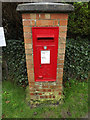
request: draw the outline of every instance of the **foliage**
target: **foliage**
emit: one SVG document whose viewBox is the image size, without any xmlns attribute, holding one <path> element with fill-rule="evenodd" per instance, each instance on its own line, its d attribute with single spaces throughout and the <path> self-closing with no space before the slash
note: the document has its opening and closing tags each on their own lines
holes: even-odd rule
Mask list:
<svg viewBox="0 0 90 120">
<path fill-rule="evenodd" d="M 23 32 L 22 21 L 21 14 L 18 12 L 16 10 L 17 5 L 21 3 L 16 2 L 12 3 L 14 2 L 10 3 L 11 2 L 5 3 L 3 1 L 2 6 L 2 23 L 4 28 L 5 36 L 7 40 L 10 39 L 18 39 L 22 40 L 23 36 Z"/>
<path fill-rule="evenodd" d="M 75 9 L 71 14 L 70 12 L 69 17 L 68 30 L 68 36 L 71 38 L 76 38 L 74 37 L 78 36 L 82 37 L 89 36 L 89 32 L 88 32 L 90 27 L 89 26 L 89 13 L 88 4 L 90 3 L 86 2 L 88 3 L 82 2 L 75 2 L 73 4 Z"/>
<path fill-rule="evenodd" d="M 25 57 L 24 44 L 25 43 L 18 40 L 9 40 L 7 41 L 7 45 L 4 49 L 3 47 L 3 61 L 6 61 L 7 62 L 8 70 L 8 77 L 9 75 L 8 79 L 12 80 L 13 82 L 17 82 L 21 84 L 25 84 L 24 85 L 28 83 L 27 76 L 26 64 Z"/>
<path fill-rule="evenodd" d="M 77 40 L 73 39 L 67 39 L 66 47 L 65 56 L 64 72 L 64 79 L 65 81 L 71 79 L 69 78 L 74 78 L 80 80 L 86 80 L 88 77 L 89 61 L 88 45 L 88 42 L 90 42 L 86 39 L 82 39 L 78 37 L 75 39 Z"/>
<path fill-rule="evenodd" d="M 3 90 L 2 95 L 2 117 L 5 118 L 38 118 L 75 118 L 84 117 L 87 113 L 88 115 L 88 95 L 87 90 L 88 92 L 88 86 L 86 82 L 79 82 L 75 80 L 70 80 L 70 83 L 72 84 L 68 84 L 68 82 L 64 85 L 66 85 L 66 88 L 64 88 L 64 93 L 65 97 L 64 102 L 63 104 L 57 106 L 53 105 L 51 106 L 47 105 L 43 105 L 39 106 L 36 108 L 31 109 L 25 102 L 25 94 L 26 94 L 24 90 L 20 87 L 8 81 L 4 81 L 2 85 Z"/>
</svg>

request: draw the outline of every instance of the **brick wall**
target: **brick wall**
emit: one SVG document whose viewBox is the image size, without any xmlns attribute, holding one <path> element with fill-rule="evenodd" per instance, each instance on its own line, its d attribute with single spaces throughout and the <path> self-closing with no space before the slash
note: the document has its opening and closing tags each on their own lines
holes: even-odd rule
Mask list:
<svg viewBox="0 0 90 120">
<path fill-rule="evenodd" d="M 23 25 L 24 37 L 25 47 L 26 59 L 27 69 L 28 77 L 30 92 L 30 99 L 39 100 L 43 99 L 52 100 L 52 99 L 59 100 L 61 96 L 62 90 L 63 71 L 64 63 L 65 50 L 66 38 L 67 30 L 68 14 L 64 13 L 33 13 L 35 14 L 29 13 L 23 13 L 22 16 Z M 57 77 L 56 81 L 52 82 L 50 81 L 49 83 L 48 81 L 44 82 L 35 82 L 34 77 L 34 71 L 33 56 L 32 33 L 32 27 L 49 27 L 49 26 L 53 27 L 58 26 L 59 28 L 59 35 L 58 50 L 57 67 Z"/>
</svg>

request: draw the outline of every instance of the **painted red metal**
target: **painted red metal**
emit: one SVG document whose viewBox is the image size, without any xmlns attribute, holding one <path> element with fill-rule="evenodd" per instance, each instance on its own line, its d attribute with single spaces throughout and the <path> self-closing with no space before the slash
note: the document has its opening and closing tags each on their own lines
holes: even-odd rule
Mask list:
<svg viewBox="0 0 90 120">
<path fill-rule="evenodd" d="M 33 43 L 33 51 L 34 67 L 34 71 L 35 81 L 56 81 L 57 65 L 57 60 L 58 44 L 59 28 L 60 27 L 32 27 L 32 31 Z M 45 57 L 44 55 L 45 53 Z"/>
</svg>

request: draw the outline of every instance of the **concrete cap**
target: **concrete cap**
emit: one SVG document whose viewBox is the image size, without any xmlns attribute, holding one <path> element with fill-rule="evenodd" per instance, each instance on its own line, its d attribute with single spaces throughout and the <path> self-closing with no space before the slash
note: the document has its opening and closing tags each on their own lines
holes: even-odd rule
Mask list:
<svg viewBox="0 0 90 120">
<path fill-rule="evenodd" d="M 57 3 L 45 2 L 40 2 L 38 3 L 30 3 L 20 4 L 18 5 L 16 10 L 20 12 L 24 12 L 23 13 L 27 12 L 32 13 L 32 12 L 36 13 L 41 12 L 50 12 L 55 13 L 56 12 L 61 13 L 62 12 L 66 12 L 66 13 L 74 11 L 74 6 L 70 4 Z"/>
</svg>

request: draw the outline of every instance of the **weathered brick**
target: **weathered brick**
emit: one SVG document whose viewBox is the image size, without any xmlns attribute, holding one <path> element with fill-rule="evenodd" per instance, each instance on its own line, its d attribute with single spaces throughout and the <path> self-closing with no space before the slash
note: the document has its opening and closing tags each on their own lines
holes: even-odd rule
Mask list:
<svg viewBox="0 0 90 120">
<path fill-rule="evenodd" d="M 42 93 L 39 93 L 39 95 L 42 95 Z"/>
<path fill-rule="evenodd" d="M 59 24 L 58 25 L 58 20 L 54 20 L 53 23 L 54 21 L 54 26 L 58 26 Z"/>
<path fill-rule="evenodd" d="M 58 73 L 63 72 L 63 68 L 61 68 L 57 70 Z"/>
<path fill-rule="evenodd" d="M 31 27 L 23 27 L 23 31 L 26 32 L 31 32 Z"/>
<path fill-rule="evenodd" d="M 65 55 L 61 54 L 62 55 L 58 54 L 58 59 L 63 60 L 64 60 Z"/>
<path fill-rule="evenodd" d="M 58 48 L 61 49 L 65 49 L 65 43 L 61 43 L 63 44 L 58 44 Z"/>
<path fill-rule="evenodd" d="M 51 19 L 68 19 L 68 14 L 60 13 L 51 13 Z"/>
<path fill-rule="evenodd" d="M 34 68 L 34 65 L 32 64 L 27 64 L 27 68 L 28 70 Z"/>
<path fill-rule="evenodd" d="M 29 75 L 32 76 L 34 75 L 34 70 L 33 69 L 29 69 L 28 72 Z"/>
<path fill-rule="evenodd" d="M 24 31 L 24 38 L 31 38 L 31 33 L 25 33 Z"/>
<path fill-rule="evenodd" d="M 50 19 L 50 14 L 46 13 L 45 15 L 45 19 Z"/>
<path fill-rule="evenodd" d="M 36 26 L 52 26 L 53 24 L 53 20 L 37 20 L 36 22 Z"/>
<path fill-rule="evenodd" d="M 25 44 L 25 49 L 27 50 L 28 49 L 32 49 L 32 44 Z"/>
<path fill-rule="evenodd" d="M 59 32 L 66 32 L 67 30 L 67 26 L 60 26 L 59 28 Z"/>
<path fill-rule="evenodd" d="M 63 72 L 61 72 L 57 74 L 58 76 L 58 78 L 62 78 L 63 76 Z"/>
<path fill-rule="evenodd" d="M 65 37 L 66 38 L 67 33 L 65 32 L 59 32 L 59 37 Z"/>
<path fill-rule="evenodd" d="M 59 60 L 58 58 L 57 63 L 59 64 L 60 63 L 64 63 L 64 60 Z"/>
<path fill-rule="evenodd" d="M 40 96 L 40 98 L 44 98 L 44 96 Z"/>
<path fill-rule="evenodd" d="M 33 61 L 29 60 L 26 60 L 26 63 L 31 64 L 33 64 Z M 29 59 L 32 59 L 32 54 L 31 56 L 30 54 L 31 58 Z M 27 54 L 27 56 L 28 56 L 28 55 Z"/>
<path fill-rule="evenodd" d="M 51 89 L 46 90 L 49 92 L 51 92 Z"/>
<path fill-rule="evenodd" d="M 64 53 L 62 54 L 65 54 L 65 49 L 58 49 L 58 53 L 60 54 Z"/>
<path fill-rule="evenodd" d="M 30 26 L 30 20 L 26 20 L 24 21 L 23 22 L 23 26 Z"/>
<path fill-rule="evenodd" d="M 45 95 L 45 98 L 47 98 L 49 97 Z"/>
<path fill-rule="evenodd" d="M 32 39 L 30 38 L 24 38 L 24 43 L 32 43 Z"/>
<path fill-rule="evenodd" d="M 26 13 L 28 14 L 22 14 L 22 19 L 30 19 L 30 14 Z"/>
<path fill-rule="evenodd" d="M 32 54 L 32 49 L 26 50 L 28 49 L 25 49 L 25 53 L 28 54 Z"/>
<path fill-rule="evenodd" d="M 41 13 L 39 18 L 41 19 L 45 19 L 45 13 Z"/>
<path fill-rule="evenodd" d="M 52 97 L 55 98 L 55 96 Z"/>
<path fill-rule="evenodd" d="M 36 19 L 39 19 L 39 13 L 36 14 Z"/>
<path fill-rule="evenodd" d="M 30 93 L 30 95 L 34 95 L 34 93 Z"/>
<path fill-rule="evenodd" d="M 57 65 L 58 68 L 63 68 L 64 65 L 63 64 L 61 65 Z"/>
<path fill-rule="evenodd" d="M 48 88 L 48 86 L 43 86 L 43 88 Z"/>
<path fill-rule="evenodd" d="M 35 14 L 31 13 L 30 16 L 31 19 L 36 19 L 36 14 L 34 13 Z"/>
<path fill-rule="evenodd" d="M 60 20 L 60 26 L 67 26 L 67 21 L 68 23 L 67 19 L 65 20 Z"/>
<path fill-rule="evenodd" d="M 33 60 L 32 55 L 27 55 L 26 53 L 26 60 Z"/>
<path fill-rule="evenodd" d="M 35 20 L 31 20 L 31 24 L 29 25 L 34 26 L 35 26 Z"/>
</svg>

